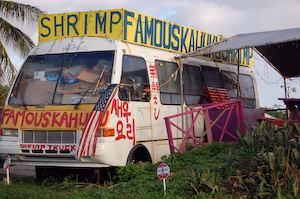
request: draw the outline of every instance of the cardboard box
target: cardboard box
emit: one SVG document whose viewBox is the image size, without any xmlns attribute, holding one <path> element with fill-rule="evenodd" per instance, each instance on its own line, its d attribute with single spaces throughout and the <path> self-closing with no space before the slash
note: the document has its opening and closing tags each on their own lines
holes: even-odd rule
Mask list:
<svg viewBox="0 0 300 199">
<path fill-rule="evenodd" d="M 65 84 L 63 88 L 63 89 L 68 91 L 69 90 L 76 90 L 80 89 L 80 84 L 78 81 L 77 83 L 69 84 Z"/>
<path fill-rule="evenodd" d="M 25 104 L 30 105 L 41 105 L 48 104 L 52 102 L 53 95 L 56 83 L 57 82 L 49 81 L 29 80 L 27 83 L 26 90 L 24 96 L 24 100 Z"/>
<path fill-rule="evenodd" d="M 94 89 L 95 86 L 91 87 L 91 83 L 81 81 L 76 83 L 70 84 L 59 84 L 59 87 L 57 89 L 57 93 L 64 94 L 78 93 L 82 93 L 86 92 L 87 89 Z"/>
<path fill-rule="evenodd" d="M 97 79 L 98 78 L 99 78 L 101 73 L 98 72 L 93 70 L 85 69 L 78 75 L 77 79 L 83 81 L 91 83 L 95 82 Z"/>
</svg>

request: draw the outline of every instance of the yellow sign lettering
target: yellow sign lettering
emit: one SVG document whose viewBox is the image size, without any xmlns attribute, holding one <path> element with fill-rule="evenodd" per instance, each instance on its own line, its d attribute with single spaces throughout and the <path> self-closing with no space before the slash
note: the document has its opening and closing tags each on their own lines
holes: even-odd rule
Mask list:
<svg viewBox="0 0 300 199">
<path fill-rule="evenodd" d="M 106 37 L 116 39 L 123 41 L 174 52 L 181 53 L 186 53 L 194 51 L 211 44 L 225 39 L 223 36 L 212 34 L 173 23 L 155 18 L 131 11 L 123 9 L 118 9 L 114 10 L 108 10 L 84 12 L 47 15 L 40 16 L 39 21 L 39 44 L 67 37 L 81 37 L 85 36 L 98 37 Z M 238 63 L 237 56 L 237 51 L 229 51 L 221 53 L 212 54 L 206 57 L 216 60 L 224 61 L 236 64 Z M 253 54 L 252 49 L 241 50 L 241 55 L 240 64 L 250 66 L 253 64 Z"/>
</svg>

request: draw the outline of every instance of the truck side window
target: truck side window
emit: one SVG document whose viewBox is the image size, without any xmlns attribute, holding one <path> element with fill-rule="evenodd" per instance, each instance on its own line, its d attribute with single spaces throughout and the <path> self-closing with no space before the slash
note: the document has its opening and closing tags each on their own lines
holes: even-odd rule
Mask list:
<svg viewBox="0 0 300 199">
<path fill-rule="evenodd" d="M 255 107 L 255 94 L 254 87 L 253 83 L 252 78 L 250 75 L 240 74 L 240 81 L 239 79 L 240 85 L 240 94 L 243 101 L 243 105 L 244 107 L 253 108 Z"/>
<path fill-rule="evenodd" d="M 170 104 L 177 105 L 181 104 L 180 80 L 180 75 L 179 70 L 177 71 L 178 67 L 179 67 L 176 63 L 163 61 L 155 60 L 157 70 L 159 83 L 160 87 L 160 91 L 161 103 L 164 104 Z"/>
<path fill-rule="evenodd" d="M 203 67 L 203 72 L 205 84 L 205 87 L 209 87 L 222 88 L 221 79 L 220 74 L 218 69 L 207 67 Z"/>
<path fill-rule="evenodd" d="M 184 89 L 185 101 L 187 105 L 191 105 L 200 104 L 202 103 L 201 94 L 203 94 L 203 81 L 201 72 L 200 67 L 196 66 L 188 65 L 183 65 L 183 73 Z"/>
<path fill-rule="evenodd" d="M 224 87 L 226 90 L 228 94 L 232 101 L 237 99 L 237 74 L 235 72 L 227 71 L 222 71 L 222 77 L 224 85 Z"/>
<path fill-rule="evenodd" d="M 121 100 L 128 101 L 149 101 L 150 97 L 149 86 L 149 82 L 147 68 L 145 60 L 143 58 L 134 56 L 124 55 L 123 57 L 122 72 L 120 84 L 119 97 Z"/>
</svg>

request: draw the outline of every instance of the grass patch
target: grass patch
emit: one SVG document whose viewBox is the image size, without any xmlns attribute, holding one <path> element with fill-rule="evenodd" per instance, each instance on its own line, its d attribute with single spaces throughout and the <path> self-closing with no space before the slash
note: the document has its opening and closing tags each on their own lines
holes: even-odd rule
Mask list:
<svg viewBox="0 0 300 199">
<path fill-rule="evenodd" d="M 214 143 L 210 146 L 206 147 L 200 147 L 183 154 L 175 153 L 167 157 L 165 156 L 161 159 L 170 166 L 171 172 L 170 176 L 166 179 L 167 189 L 166 195 L 164 195 L 163 186 L 163 181 L 157 177 L 157 167 L 161 162 L 153 165 L 149 163 L 132 164 L 127 166 L 117 168 L 110 181 L 106 181 L 101 185 L 92 184 L 87 182 L 80 182 L 70 176 L 65 177 L 63 180 L 58 182 L 56 178 L 52 177 L 48 178 L 38 185 L 34 178 L 24 179 L 13 179 L 13 183 L 9 186 L 4 183 L 0 184 L 0 194 L 6 198 L 185 198 L 212 197 L 220 197 L 220 184 L 223 183 L 223 178 L 231 175 L 235 175 L 235 169 L 231 165 L 241 165 L 239 156 L 247 154 L 235 149 L 238 145 L 233 145 Z M 228 162 L 229 157 L 233 155 L 232 150 L 235 154 L 230 166 Z"/>
</svg>

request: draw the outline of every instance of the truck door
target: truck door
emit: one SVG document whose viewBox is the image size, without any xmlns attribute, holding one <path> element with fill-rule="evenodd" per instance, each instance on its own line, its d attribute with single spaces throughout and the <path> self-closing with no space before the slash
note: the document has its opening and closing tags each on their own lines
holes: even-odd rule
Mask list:
<svg viewBox="0 0 300 199">
<path fill-rule="evenodd" d="M 150 111 L 151 106 L 149 101 L 150 99 L 150 88 L 148 75 L 146 61 L 141 57 L 134 56 L 128 55 L 123 55 L 122 72 L 120 84 L 119 97 L 121 101 L 123 101 L 131 112 L 132 116 L 129 120 L 133 125 L 132 131 L 134 129 L 135 143 L 133 144 L 140 143 L 151 142 L 153 138 L 152 138 L 151 109 Z M 126 112 L 127 107 L 122 109 Z"/>
</svg>

